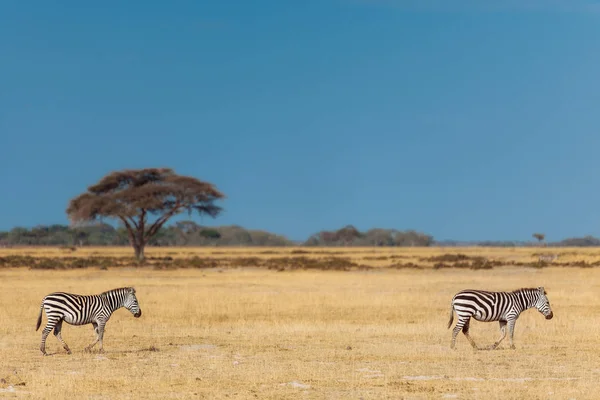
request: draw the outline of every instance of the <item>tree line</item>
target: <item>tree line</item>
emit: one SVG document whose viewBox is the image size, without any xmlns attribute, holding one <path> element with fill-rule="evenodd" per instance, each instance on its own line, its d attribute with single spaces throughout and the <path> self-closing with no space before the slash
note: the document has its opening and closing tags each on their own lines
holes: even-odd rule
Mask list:
<svg viewBox="0 0 600 400">
<path fill-rule="evenodd" d="M 163 226 L 146 244 L 152 246 L 312 246 L 431 246 L 434 242 L 432 236 L 412 231 L 401 231 L 390 229 L 373 229 L 362 233 L 350 225 L 335 231 L 323 231 L 313 235 L 304 241 L 293 241 L 282 235 L 260 230 L 249 230 L 237 225 L 225 226 L 202 226 L 191 220 L 186 220 Z M 115 227 L 107 223 L 98 222 L 87 226 L 75 227 L 64 225 L 37 226 L 32 228 L 16 227 L 8 231 L 0 231 L 0 246 L 125 246 L 130 245 L 129 233 L 125 227 Z"/>
<path fill-rule="evenodd" d="M 362 232 L 350 225 L 334 231 L 321 231 L 302 241 L 293 241 L 282 235 L 260 230 L 249 230 L 237 225 L 225 226 L 202 226 L 191 220 L 174 222 L 163 227 L 148 241 L 149 246 L 267 246 L 271 247 L 284 246 L 369 246 L 444 246 L 448 247 L 467 246 L 509 247 L 532 246 L 537 243 L 524 241 L 479 241 L 475 242 L 459 241 L 437 241 L 430 235 L 410 230 L 403 231 L 392 229 L 372 229 Z M 127 229 L 123 227 L 115 227 L 107 223 L 99 222 L 76 228 L 60 224 L 45 226 L 41 225 L 32 228 L 16 227 L 8 231 L 0 231 L 0 246 L 68 246 L 72 247 L 89 246 L 126 246 L 130 245 Z M 587 247 L 600 246 L 600 239 L 590 236 L 578 238 L 569 238 L 556 242 L 546 243 L 550 247 Z"/>
</svg>

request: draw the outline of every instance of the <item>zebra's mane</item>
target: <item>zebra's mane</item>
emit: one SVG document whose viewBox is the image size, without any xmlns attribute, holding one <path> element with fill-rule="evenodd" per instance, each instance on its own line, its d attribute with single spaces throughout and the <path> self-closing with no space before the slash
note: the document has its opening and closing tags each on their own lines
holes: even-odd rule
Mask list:
<svg viewBox="0 0 600 400">
<path fill-rule="evenodd" d="M 540 289 L 536 288 L 521 288 L 519 289 L 513 290 L 512 293 L 533 292 L 536 292 Z M 544 291 L 544 295 L 546 295 L 547 294 L 545 290 Z"/>
<path fill-rule="evenodd" d="M 108 290 L 101 293 L 101 295 L 106 295 L 118 292 L 127 292 L 131 290 L 135 293 L 135 289 L 131 287 L 120 287 L 122 288 L 117 288 Z"/>
</svg>

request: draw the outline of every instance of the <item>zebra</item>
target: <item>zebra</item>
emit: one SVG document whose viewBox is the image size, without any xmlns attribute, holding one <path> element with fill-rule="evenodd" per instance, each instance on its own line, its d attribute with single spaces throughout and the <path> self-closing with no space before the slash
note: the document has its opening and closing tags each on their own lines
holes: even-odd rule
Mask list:
<svg viewBox="0 0 600 400">
<path fill-rule="evenodd" d="M 545 262 L 549 262 L 551 263 L 558 258 L 558 254 L 540 254 L 538 257 L 538 262 L 540 263 Z"/>
<path fill-rule="evenodd" d="M 60 292 L 55 292 L 43 297 L 37 322 L 36 331 L 41 327 L 43 309 L 47 317 L 47 323 L 42 333 L 40 349 L 43 355 L 47 355 L 45 348 L 46 338 L 54 328 L 54 334 L 61 343 L 67 354 L 71 354 L 70 348 L 62 338 L 61 331 L 63 320 L 72 325 L 79 325 L 92 324 L 96 335 L 96 340 L 84 349 L 89 352 L 99 341 L 100 345 L 99 352 L 103 353 L 103 338 L 105 326 L 112 313 L 123 306 L 132 313 L 134 317 L 139 318 L 142 313 L 135 294 L 136 290 L 132 287 L 124 287 L 106 291 L 96 295 L 83 295 Z"/>
<path fill-rule="evenodd" d="M 455 348 L 456 338 L 461 329 L 473 348 L 479 349 L 469 334 L 469 325 L 471 317 L 478 321 L 485 322 L 499 321 L 501 336 L 494 344 L 487 347 L 488 350 L 494 350 L 506 336 L 506 325 L 509 329 L 510 348 L 515 349 L 513 339 L 516 320 L 523 311 L 534 307 L 549 320 L 553 318 L 553 314 L 544 286 L 536 288 L 523 288 L 509 292 L 495 292 L 479 290 L 463 290 L 455 294 L 451 301 L 450 318 L 448 325 L 448 330 L 453 323 L 455 310 L 458 320 L 452 334 L 451 349 Z"/>
</svg>

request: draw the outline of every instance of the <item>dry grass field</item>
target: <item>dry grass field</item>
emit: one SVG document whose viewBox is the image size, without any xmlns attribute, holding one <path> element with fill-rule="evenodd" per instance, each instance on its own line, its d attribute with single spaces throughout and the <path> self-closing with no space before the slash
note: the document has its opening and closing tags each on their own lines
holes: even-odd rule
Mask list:
<svg viewBox="0 0 600 400">
<path fill-rule="evenodd" d="M 385 266 L 392 262 L 417 262 L 423 258 L 440 256 L 446 254 L 462 254 L 472 257 L 483 257 L 508 263 L 513 262 L 531 263 L 536 262 L 538 254 L 555 254 L 559 256 L 555 263 L 600 262 L 600 248 L 567 248 L 523 247 L 508 248 L 494 247 L 432 247 L 428 248 L 416 247 L 395 248 L 391 247 L 328 247 L 323 248 L 255 247 L 147 247 L 146 256 L 152 258 L 171 257 L 175 259 L 187 259 L 191 257 L 208 257 L 212 259 L 222 259 L 236 257 L 249 257 L 272 258 L 280 257 L 301 256 L 312 258 L 320 258 L 329 256 L 350 258 L 356 262 L 377 266 Z M 0 258 L 13 255 L 39 257 L 133 257 L 133 251 L 131 247 L 86 247 L 73 249 L 47 246 L 49 247 L 28 247 L 0 248 Z"/>
<path fill-rule="evenodd" d="M 227 258 L 229 263 L 213 268 L 122 267 L 65 269 L 0 268 L 0 398 L 180 399 L 185 398 L 230 399 L 595 399 L 600 378 L 600 269 L 574 265 L 600 261 L 600 249 L 378 248 L 360 248 L 300 249 L 230 248 L 164 248 L 147 250 L 148 257 L 191 258 Z M 474 351 L 461 333 L 457 340 L 457 350 L 450 350 L 451 331 L 447 328 L 451 298 L 457 290 L 468 288 L 507 290 L 532 286 L 545 286 L 556 317 L 548 322 L 535 310 L 528 310 L 518 319 L 515 331 L 516 350 L 509 350 L 507 340 L 494 351 Z M 134 285 L 144 315 L 137 320 L 125 309 L 118 310 L 107 324 L 103 353 L 82 351 L 94 339 L 92 327 L 63 324 L 63 337 L 74 352 L 68 356 L 52 334 L 47 340 L 48 358 L 38 351 L 42 329 L 34 331 L 42 296 L 58 289 L 87 295 L 126 285 Z M 286 270 L 236 266 L 235 258 L 274 258 L 283 262 L 294 255 L 311 258 L 338 257 L 375 268 L 344 271 L 308 269 Z M 481 269 L 455 267 L 435 268 L 426 259 L 450 253 L 505 262 L 535 263 L 539 252 L 559 253 L 558 266 L 535 267 L 512 265 Z M 0 250 L 0 258 L 13 256 L 52 257 L 131 256 L 131 248 L 85 249 L 21 248 Z M 481 345 L 492 344 L 498 337 L 498 323 L 471 322 L 471 335 Z M 420 264 L 424 268 L 384 268 L 399 262 Z"/>
</svg>

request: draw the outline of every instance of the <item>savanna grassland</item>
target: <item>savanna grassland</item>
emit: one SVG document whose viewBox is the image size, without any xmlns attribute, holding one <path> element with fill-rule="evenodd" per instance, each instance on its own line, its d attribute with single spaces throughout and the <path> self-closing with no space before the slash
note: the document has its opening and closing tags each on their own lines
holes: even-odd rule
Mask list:
<svg viewBox="0 0 600 400">
<path fill-rule="evenodd" d="M 135 266 L 130 248 L 14 248 L 0 249 L 0 398 L 77 398 L 336 399 L 439 399 L 596 398 L 600 374 L 600 268 L 600 249 L 562 248 L 149 248 L 147 266 Z M 506 290 L 544 285 L 556 316 L 548 322 L 535 309 L 524 312 L 515 325 L 515 350 L 508 349 L 507 339 L 494 351 L 474 351 L 461 333 L 457 340 L 457 350 L 450 350 L 451 329 L 447 329 L 451 298 L 457 290 L 468 288 Z M 137 320 L 123 308 L 114 313 L 106 328 L 103 353 L 82 351 L 94 338 L 92 327 L 63 324 L 63 336 L 74 354 L 67 355 L 52 334 L 47 341 L 48 358 L 39 352 L 41 329 L 34 331 L 42 296 L 57 290 L 88 294 L 129 285 L 135 286 L 143 315 Z M 492 344 L 499 336 L 498 323 L 471 322 L 471 334 L 479 345 Z M 559 254 L 553 264 L 538 264 L 537 253 Z"/>
</svg>

